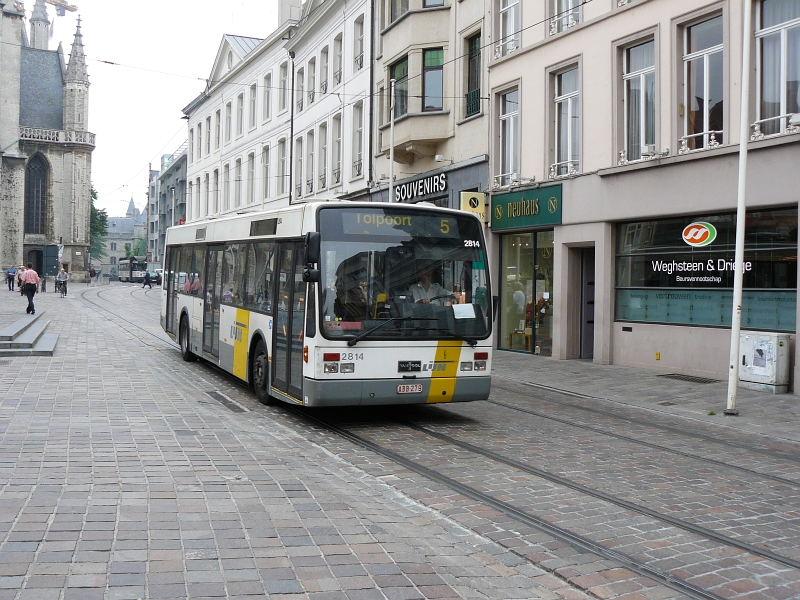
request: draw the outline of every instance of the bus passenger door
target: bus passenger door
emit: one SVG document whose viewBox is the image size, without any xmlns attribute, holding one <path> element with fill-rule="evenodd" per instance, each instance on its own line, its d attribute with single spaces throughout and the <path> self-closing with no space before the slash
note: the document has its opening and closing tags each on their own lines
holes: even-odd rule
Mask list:
<svg viewBox="0 0 800 600">
<path fill-rule="evenodd" d="M 203 343 L 203 351 L 219 358 L 220 303 L 222 279 L 221 275 L 223 260 L 224 246 L 213 246 L 208 249 L 208 257 L 206 263 L 206 286 L 204 292 Z"/>
<path fill-rule="evenodd" d="M 276 307 L 275 312 L 272 369 L 272 387 L 298 400 L 302 400 L 304 322 L 306 285 L 302 280 L 304 249 L 302 244 L 298 242 L 281 243 L 278 261 L 277 293 L 275 297 Z"/>
</svg>

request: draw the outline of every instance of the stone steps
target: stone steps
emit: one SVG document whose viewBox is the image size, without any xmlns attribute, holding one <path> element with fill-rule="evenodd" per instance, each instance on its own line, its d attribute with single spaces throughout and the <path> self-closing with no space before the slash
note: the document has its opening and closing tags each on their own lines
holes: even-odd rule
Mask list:
<svg viewBox="0 0 800 600">
<path fill-rule="evenodd" d="M 31 356 L 52 356 L 58 339 L 58 334 L 48 334 L 44 333 L 50 321 L 39 318 L 45 313 L 43 311 L 34 315 L 27 315 L 14 323 L 0 330 L 0 357 Z"/>
</svg>

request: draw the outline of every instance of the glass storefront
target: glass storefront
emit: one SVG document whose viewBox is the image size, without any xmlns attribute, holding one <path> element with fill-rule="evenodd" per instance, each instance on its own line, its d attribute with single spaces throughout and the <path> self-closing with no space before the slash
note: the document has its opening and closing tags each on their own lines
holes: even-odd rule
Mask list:
<svg viewBox="0 0 800 600">
<path fill-rule="evenodd" d="M 735 213 L 700 217 L 687 217 L 619 224 L 617 235 L 615 320 L 689 325 L 730 327 L 732 307 L 735 237 Z M 792 209 L 749 211 L 746 218 L 746 238 L 743 268 L 744 286 L 742 309 L 742 328 L 794 333 L 796 325 L 798 210 Z"/>
<path fill-rule="evenodd" d="M 553 253 L 554 231 L 550 230 L 514 233 L 502 236 L 501 251 L 500 294 L 501 302 L 499 348 L 504 349 L 530 352 L 547 356 L 552 356 L 553 300 Z"/>
</svg>

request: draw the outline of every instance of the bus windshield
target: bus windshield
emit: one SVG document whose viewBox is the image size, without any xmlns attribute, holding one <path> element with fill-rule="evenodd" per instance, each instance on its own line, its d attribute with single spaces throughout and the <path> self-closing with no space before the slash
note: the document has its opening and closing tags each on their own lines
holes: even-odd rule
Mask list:
<svg viewBox="0 0 800 600">
<path fill-rule="evenodd" d="M 323 208 L 318 212 L 321 240 L 320 269 L 321 273 L 320 298 L 322 333 L 328 339 L 382 339 L 398 340 L 485 339 L 490 335 L 491 313 L 488 275 L 483 236 L 479 221 L 472 217 L 392 206 L 371 208 Z"/>
</svg>

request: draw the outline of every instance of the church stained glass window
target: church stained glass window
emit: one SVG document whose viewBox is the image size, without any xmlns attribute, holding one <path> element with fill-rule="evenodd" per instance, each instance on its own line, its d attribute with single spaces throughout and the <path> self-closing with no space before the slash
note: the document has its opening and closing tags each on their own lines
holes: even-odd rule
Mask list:
<svg viewBox="0 0 800 600">
<path fill-rule="evenodd" d="M 36 234 L 45 234 L 47 166 L 43 158 L 37 155 L 31 159 L 26 169 L 25 186 L 25 233 Z"/>
</svg>

